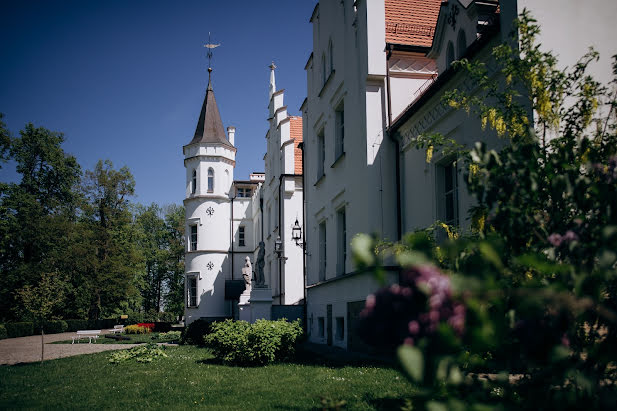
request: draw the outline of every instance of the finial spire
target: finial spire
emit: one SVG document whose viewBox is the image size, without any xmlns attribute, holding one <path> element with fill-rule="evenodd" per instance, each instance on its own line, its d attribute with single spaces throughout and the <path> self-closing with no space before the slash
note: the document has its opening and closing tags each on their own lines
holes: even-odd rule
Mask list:
<svg viewBox="0 0 617 411">
<path fill-rule="evenodd" d="M 275 92 L 276 92 L 275 75 L 274 70 L 278 67 L 274 64 L 273 60 L 271 64 L 269 67 L 271 70 L 270 77 L 269 94 L 269 98 L 270 100 Z"/>
<path fill-rule="evenodd" d="M 208 90 L 212 90 L 211 83 L 211 71 L 212 73 L 211 61 L 213 54 L 213 49 L 220 46 L 220 42 L 219 44 L 213 44 L 211 41 L 211 34 L 209 31 L 209 36 L 208 43 L 203 46 L 208 49 L 207 53 L 208 61 L 208 71 L 209 75 L 208 86 Z"/>
</svg>

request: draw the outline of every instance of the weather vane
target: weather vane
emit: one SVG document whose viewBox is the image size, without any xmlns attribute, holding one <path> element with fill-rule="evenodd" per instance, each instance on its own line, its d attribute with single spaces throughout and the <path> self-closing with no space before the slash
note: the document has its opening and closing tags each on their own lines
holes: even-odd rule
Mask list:
<svg viewBox="0 0 617 411">
<path fill-rule="evenodd" d="M 211 33 L 209 31 L 209 36 L 208 43 L 203 46 L 208 49 L 207 53 L 208 61 L 208 71 L 210 72 L 212 71 L 211 66 L 211 61 L 213 54 L 213 49 L 220 46 L 220 42 L 219 44 L 213 44 L 210 39 L 210 37 Z"/>
</svg>

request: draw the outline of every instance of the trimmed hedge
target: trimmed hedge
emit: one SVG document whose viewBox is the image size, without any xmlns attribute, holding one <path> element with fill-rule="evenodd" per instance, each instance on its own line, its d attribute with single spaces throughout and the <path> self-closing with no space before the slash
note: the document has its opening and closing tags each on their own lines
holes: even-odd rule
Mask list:
<svg viewBox="0 0 617 411">
<path fill-rule="evenodd" d="M 4 324 L 0 324 L 0 340 L 8 338 L 7 330 Z"/>
<path fill-rule="evenodd" d="M 71 331 L 85 330 L 89 329 L 89 324 L 88 320 L 82 319 L 68 319 L 64 321 L 67 323 L 67 331 Z"/>
<path fill-rule="evenodd" d="M 115 318 L 105 318 L 107 319 L 102 319 L 92 320 L 88 322 L 88 329 L 110 329 L 114 327 L 114 325 L 118 324 L 118 320 Z"/>
<path fill-rule="evenodd" d="M 290 359 L 294 355 L 296 345 L 303 333 L 299 320 L 291 323 L 284 319 L 275 321 L 259 320 L 253 324 L 243 321 L 228 320 L 211 324 L 211 331 L 204 339 L 207 346 L 212 349 L 216 357 L 228 364 L 239 365 L 264 365 L 272 362 Z"/>
<path fill-rule="evenodd" d="M 203 319 L 197 319 L 184 328 L 182 335 L 181 344 L 198 345 L 204 345 L 204 337 L 210 333 L 211 327 L 212 322 L 207 321 Z"/>
<path fill-rule="evenodd" d="M 17 322 L 13 323 L 6 323 L 5 325 L 7 332 L 8 337 L 11 338 L 29 336 L 34 334 L 34 324 L 31 322 Z"/>
<path fill-rule="evenodd" d="M 49 321 L 45 322 L 43 328 L 45 333 L 51 334 L 58 333 L 66 332 L 68 329 L 68 325 L 66 321 L 62 320 L 59 320 L 55 321 Z"/>
</svg>

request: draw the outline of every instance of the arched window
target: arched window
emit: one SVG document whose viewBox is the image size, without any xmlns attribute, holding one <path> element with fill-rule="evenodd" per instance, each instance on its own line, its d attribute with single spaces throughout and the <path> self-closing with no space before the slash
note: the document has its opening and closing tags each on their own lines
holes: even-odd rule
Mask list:
<svg viewBox="0 0 617 411">
<path fill-rule="evenodd" d="M 322 86 L 325 85 L 326 79 L 326 59 L 324 54 L 322 54 L 321 64 L 322 72 Z"/>
<path fill-rule="evenodd" d="M 214 170 L 211 168 L 209 168 L 208 171 L 208 192 L 213 192 L 214 184 Z"/>
<path fill-rule="evenodd" d="M 334 70 L 334 59 L 333 46 L 332 39 L 331 41 L 330 39 L 328 48 L 329 60 L 330 63 L 329 68 L 330 73 L 332 73 Z"/>
<path fill-rule="evenodd" d="M 466 39 L 464 30 L 460 29 L 458 34 L 457 43 L 457 51 L 458 59 L 461 59 L 465 53 L 466 49 Z"/>
<path fill-rule="evenodd" d="M 447 46 L 446 57 L 446 69 L 449 69 L 453 61 L 455 60 L 454 51 L 453 45 L 451 41 L 449 41 Z"/>
<path fill-rule="evenodd" d="M 195 194 L 196 193 L 197 179 L 197 175 L 196 170 L 194 170 L 192 171 L 191 190 L 191 194 Z"/>
</svg>

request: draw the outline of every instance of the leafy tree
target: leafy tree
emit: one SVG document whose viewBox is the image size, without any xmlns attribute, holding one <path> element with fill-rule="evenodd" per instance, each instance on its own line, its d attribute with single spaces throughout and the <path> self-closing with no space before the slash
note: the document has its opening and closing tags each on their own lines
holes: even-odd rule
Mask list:
<svg viewBox="0 0 617 411">
<path fill-rule="evenodd" d="M 85 202 L 83 206 L 83 219 L 86 228 L 87 250 L 91 254 L 85 276 L 90 298 L 89 318 L 94 319 L 99 318 L 103 314 L 110 315 L 116 313 L 119 308 L 129 306 L 138 307 L 140 299 L 138 289 L 142 261 L 136 246 L 137 234 L 132 223 L 132 218 L 129 208 L 129 197 L 134 196 L 135 180 L 127 167 L 114 170 L 111 160 L 97 162 L 93 170 L 86 171 L 82 185 Z"/>
<path fill-rule="evenodd" d="M 471 96 L 456 90 L 445 97 L 453 107 L 475 112 L 484 127 L 491 127 L 511 143 L 498 153 L 480 142 L 471 150 L 457 152 L 468 167 L 468 188 L 478 202 L 473 212 L 474 232 L 436 246 L 428 231 L 409 235 L 400 244 L 380 245 L 378 257 L 393 256 L 403 268 L 402 281 L 369 297 L 363 314 L 366 333 L 374 336 L 378 325 L 385 340 L 373 342 L 398 348 L 397 352 L 407 376 L 421 388 L 414 405 L 431 409 L 464 409 L 484 406 L 514 409 L 606 409 L 614 407 L 617 352 L 617 104 L 615 92 L 587 75 L 587 66 L 598 57 L 592 50 L 570 70 L 562 73 L 553 54 L 541 51 L 536 39 L 540 29 L 526 12 L 518 20 L 519 43 L 504 43 L 493 50 L 493 56 L 501 71 L 499 76 L 491 76 L 482 62 L 460 61 L 457 67 L 475 80 L 483 94 Z M 378 244 L 364 235 L 353 241 L 359 264 L 376 264 L 381 260 L 372 253 Z M 445 140 L 426 136 L 418 141 L 418 148 L 441 148 Z M 615 80 L 610 86 L 617 86 L 617 55 L 614 66 Z"/>
<path fill-rule="evenodd" d="M 165 310 L 181 317 L 184 313 L 184 272 L 185 234 L 184 230 L 185 224 L 185 210 L 184 206 L 172 205 L 165 209 L 165 220 L 167 244 L 167 251 L 166 260 L 167 264 L 166 285 L 167 293 L 165 303 Z"/>
<path fill-rule="evenodd" d="M 65 153 L 61 147 L 64 140 L 63 135 L 41 127 L 37 128 L 29 123 L 17 138 L 8 138 L 9 158 L 16 162 L 16 170 L 21 176 L 20 183 L 4 183 L 0 185 L 0 273 L 0 317 L 9 318 L 16 315 L 14 290 L 29 284 L 36 284 L 39 280 L 39 273 L 54 271 L 57 267 L 58 255 L 66 252 L 65 234 L 67 228 L 74 219 L 78 197 L 75 188 L 81 174 L 81 169 L 74 157 Z M 3 140 L 9 133 L 2 127 Z"/>
<path fill-rule="evenodd" d="M 10 134 L 5 123 L 1 120 L 4 118 L 4 114 L 0 112 L 0 169 L 2 166 L 2 162 L 6 161 L 10 146 L 11 139 L 10 138 Z"/>
<path fill-rule="evenodd" d="M 43 273 L 40 280 L 36 286 L 27 285 L 17 291 L 17 299 L 21 302 L 23 310 L 40 326 L 41 332 L 41 363 L 44 359 L 44 325 L 46 321 L 50 319 L 55 309 L 60 305 L 64 298 L 64 288 L 63 286 L 66 281 L 56 273 Z"/>
</svg>

